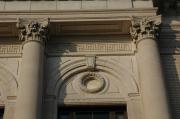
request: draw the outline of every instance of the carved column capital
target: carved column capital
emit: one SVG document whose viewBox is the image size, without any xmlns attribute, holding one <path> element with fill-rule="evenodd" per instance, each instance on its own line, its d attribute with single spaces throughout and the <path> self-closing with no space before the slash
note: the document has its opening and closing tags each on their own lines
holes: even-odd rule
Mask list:
<svg viewBox="0 0 180 119">
<path fill-rule="evenodd" d="M 46 19 L 34 19 L 22 18 L 18 18 L 17 24 L 16 25 L 19 30 L 19 39 L 22 41 L 28 42 L 29 41 L 35 41 L 43 43 L 46 42 L 48 35 L 49 20 L 48 18 Z"/>
<path fill-rule="evenodd" d="M 133 40 L 135 42 L 139 41 L 145 38 L 149 38 L 156 39 L 159 35 L 159 27 L 161 23 L 161 16 L 153 16 L 151 17 L 133 17 L 131 23 L 132 21 L 132 25 L 130 29 L 130 33 Z"/>
</svg>

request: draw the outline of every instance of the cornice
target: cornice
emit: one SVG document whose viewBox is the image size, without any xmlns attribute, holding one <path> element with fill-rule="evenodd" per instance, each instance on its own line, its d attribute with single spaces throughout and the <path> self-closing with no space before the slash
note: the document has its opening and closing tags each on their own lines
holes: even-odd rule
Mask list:
<svg viewBox="0 0 180 119">
<path fill-rule="evenodd" d="M 64 21 L 87 21 L 107 20 L 130 20 L 130 17 L 133 16 L 152 16 L 156 15 L 157 8 L 148 9 L 144 9 L 135 8 L 131 9 L 120 9 L 114 10 L 116 9 L 110 10 L 111 9 L 93 10 L 80 10 L 56 11 L 51 10 L 45 11 L 0 11 L 0 22 L 16 22 L 17 17 L 25 17 L 30 18 L 35 17 L 49 17 L 51 21 L 51 22 Z"/>
<path fill-rule="evenodd" d="M 30 10 L 32 11 L 28 10 L 18 10 L 6 11 L 0 10 L 0 13 L 25 13 L 23 12 L 28 13 L 26 12 L 33 13 L 39 13 L 37 12 L 43 13 L 41 12 L 46 13 L 52 13 L 50 12 L 55 13 L 63 13 L 67 12 L 65 13 L 70 12 L 70 13 L 75 12 L 82 12 L 80 13 L 87 12 L 105 12 L 109 11 L 110 12 L 114 11 L 115 13 L 115 11 L 118 12 L 127 12 L 125 11 L 130 12 L 155 12 L 159 9 L 155 7 L 153 8 L 136 8 L 120 9 L 92 9 L 76 10 Z"/>
</svg>

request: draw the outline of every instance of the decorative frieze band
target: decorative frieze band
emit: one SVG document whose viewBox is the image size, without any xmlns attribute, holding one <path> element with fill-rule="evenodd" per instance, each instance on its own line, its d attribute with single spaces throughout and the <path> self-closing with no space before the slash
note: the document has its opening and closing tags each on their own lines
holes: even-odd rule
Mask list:
<svg viewBox="0 0 180 119">
<path fill-rule="evenodd" d="M 60 47 L 64 45 L 63 44 L 61 45 L 53 45 L 49 47 L 48 48 L 48 54 L 51 55 L 75 55 L 84 54 L 84 55 L 92 53 L 95 54 L 117 54 L 126 55 L 131 54 L 133 53 L 135 49 L 133 48 L 133 44 L 131 43 L 116 43 L 117 45 L 118 46 L 122 48 L 113 48 L 113 50 L 108 49 L 108 52 L 102 52 L 101 53 L 102 49 L 98 51 L 98 49 L 94 50 L 93 48 L 89 48 L 89 50 L 84 49 L 78 50 L 74 50 L 77 48 L 72 48 L 70 51 L 69 49 L 71 45 L 68 45 L 67 49 L 65 50 L 63 50 L 67 45 L 63 47 Z M 21 57 L 22 53 L 22 45 L 20 44 L 1 44 L 0 47 L 0 57 Z M 171 54 L 179 54 L 180 52 L 179 48 L 171 47 L 172 48 L 167 47 L 169 48 L 160 48 L 161 53 L 164 54 L 170 53 Z M 84 44 L 80 44 L 80 46 L 82 45 Z M 112 44 L 108 45 L 111 46 L 111 45 Z"/>
<path fill-rule="evenodd" d="M 159 26 L 161 23 L 161 16 L 154 16 L 150 17 L 133 17 L 132 20 L 132 25 L 130 31 L 130 33 L 134 42 L 136 42 L 145 38 L 146 38 L 150 37 L 154 39 L 154 38 L 156 39 L 159 35 Z"/>
<path fill-rule="evenodd" d="M 12 45 L 8 44 L 1 44 L 0 47 L 0 57 L 14 57 L 15 56 L 16 57 L 21 56 L 22 50 L 22 45 L 18 44 L 12 44 L 14 45 L 10 44 Z"/>
<path fill-rule="evenodd" d="M 132 47 L 128 44 L 130 43 L 101 43 L 97 44 L 91 43 L 85 44 L 81 43 L 83 44 L 78 44 L 77 47 L 77 51 L 82 52 L 94 52 L 92 51 L 97 52 L 95 51 L 100 52 L 114 52 L 123 51 L 127 51 L 132 50 Z"/>
<path fill-rule="evenodd" d="M 66 43 L 54 44 L 48 45 L 48 54 L 51 55 L 86 55 L 86 57 L 89 53 L 91 57 L 91 54 L 98 54 L 103 55 L 115 54 L 126 55 L 133 54 L 135 50 L 134 48 L 134 44 L 129 42 L 125 43 Z M 1 44 L 0 47 L 0 57 L 20 57 L 22 54 L 22 45 L 20 44 Z"/>
<path fill-rule="evenodd" d="M 89 43 L 83 42 L 85 43 L 66 43 L 52 44 L 48 46 L 48 54 L 51 55 L 80 55 L 97 54 L 122 54 L 126 55 L 134 53 L 134 50 L 133 43 L 129 42 L 124 42 L 112 43 L 104 42 L 100 43 L 94 42 L 87 42 Z"/>
</svg>

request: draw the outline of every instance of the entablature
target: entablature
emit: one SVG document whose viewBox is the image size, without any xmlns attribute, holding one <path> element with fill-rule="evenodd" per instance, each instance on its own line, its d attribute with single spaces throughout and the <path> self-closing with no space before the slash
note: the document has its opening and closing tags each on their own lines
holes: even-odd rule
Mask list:
<svg viewBox="0 0 180 119">
<path fill-rule="evenodd" d="M 124 16 L 114 17 L 111 19 L 107 17 L 107 19 L 104 18 L 99 16 L 95 17 L 85 17 L 73 20 L 73 18 L 68 18 L 64 19 L 58 18 L 50 18 L 50 31 L 48 43 L 47 47 L 48 49 L 48 55 L 51 56 L 68 55 L 66 56 L 77 55 L 82 55 L 90 53 L 101 55 L 111 55 L 109 54 L 118 55 L 133 55 L 136 50 L 136 48 L 132 41 L 130 34 L 130 30 L 132 17 L 128 16 Z M 0 43 L 1 41 L 0 50 L 0 57 L 21 57 L 22 51 L 21 53 L 22 47 L 22 41 L 19 40 L 18 35 L 18 30 L 16 26 L 17 22 L 17 18 L 13 17 L 8 20 L 1 18 L 0 29 Z M 180 23 L 178 17 L 174 18 L 173 17 L 169 18 L 163 18 L 162 21 L 160 34 L 159 41 L 161 53 L 179 53 L 180 29 L 179 31 Z M 104 47 L 101 49 L 97 49 L 101 46 Z M 32 19 L 29 15 L 29 19 Z M 76 47 L 72 49 L 75 45 Z M 66 47 L 66 50 L 63 48 Z"/>
<path fill-rule="evenodd" d="M 18 31 L 16 27 L 17 19 L 20 18 L 32 19 L 49 18 L 50 22 L 50 31 L 51 31 L 50 35 L 54 36 L 63 35 L 89 35 L 93 34 L 97 35 L 108 34 L 115 34 L 128 35 L 129 33 L 129 28 L 131 24 L 131 20 L 132 16 L 152 16 L 156 15 L 156 9 L 152 8 L 154 9 L 147 9 L 143 11 L 142 9 L 138 9 L 118 10 L 99 10 L 69 11 L 34 11 L 30 12 L 26 11 L 12 11 L 0 12 L 0 37 L 14 37 L 18 36 Z"/>
</svg>

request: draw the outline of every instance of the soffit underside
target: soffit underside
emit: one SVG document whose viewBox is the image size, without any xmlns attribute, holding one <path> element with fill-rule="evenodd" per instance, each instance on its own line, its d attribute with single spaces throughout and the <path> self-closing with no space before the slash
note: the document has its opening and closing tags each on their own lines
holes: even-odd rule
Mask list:
<svg viewBox="0 0 180 119">
<path fill-rule="evenodd" d="M 126 20 L 122 20 L 120 21 L 87 21 L 65 22 L 50 22 L 50 36 L 57 36 L 82 35 L 129 35 L 129 33 L 130 21 Z M 7 23 L 1 22 L 0 25 L 0 37 L 17 37 L 18 35 L 18 30 L 16 27 L 16 22 L 5 22 Z"/>
</svg>

